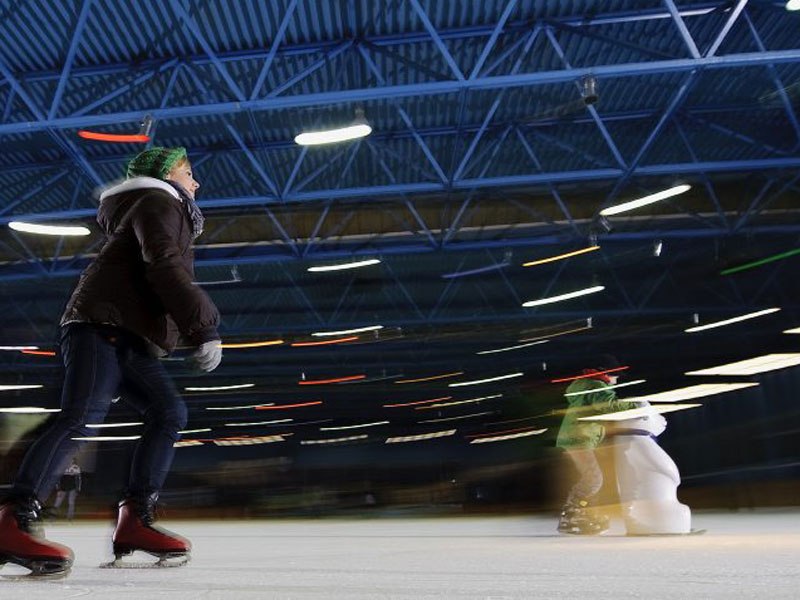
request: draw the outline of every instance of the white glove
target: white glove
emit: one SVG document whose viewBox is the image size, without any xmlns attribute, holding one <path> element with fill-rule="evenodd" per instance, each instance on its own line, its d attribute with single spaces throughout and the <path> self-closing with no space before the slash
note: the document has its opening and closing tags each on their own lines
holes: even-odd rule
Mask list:
<svg viewBox="0 0 800 600">
<path fill-rule="evenodd" d="M 222 356 L 221 340 L 213 340 L 204 343 L 199 346 L 195 352 L 190 355 L 189 359 L 197 369 L 203 372 L 211 372 L 220 364 Z"/>
</svg>

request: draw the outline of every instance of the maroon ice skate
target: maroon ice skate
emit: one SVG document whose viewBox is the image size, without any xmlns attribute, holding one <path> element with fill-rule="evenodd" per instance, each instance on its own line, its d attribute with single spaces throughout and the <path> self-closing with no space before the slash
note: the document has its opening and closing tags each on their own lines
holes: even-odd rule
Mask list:
<svg viewBox="0 0 800 600">
<path fill-rule="evenodd" d="M 191 543 L 186 539 L 174 533 L 154 525 L 157 493 L 142 497 L 130 497 L 120 502 L 117 525 L 113 535 L 113 550 L 116 559 L 103 567 L 137 568 L 148 567 L 171 567 L 186 564 L 190 558 Z M 122 557 L 131 554 L 136 551 L 143 551 L 160 559 L 155 563 L 133 563 L 121 561 Z"/>
<path fill-rule="evenodd" d="M 65 546 L 44 539 L 41 524 L 41 506 L 37 499 L 29 497 L 9 500 L 0 505 L 0 566 L 10 563 L 19 565 L 30 570 L 29 576 L 38 577 L 63 577 L 69 573 L 74 559 L 73 551 Z"/>
</svg>

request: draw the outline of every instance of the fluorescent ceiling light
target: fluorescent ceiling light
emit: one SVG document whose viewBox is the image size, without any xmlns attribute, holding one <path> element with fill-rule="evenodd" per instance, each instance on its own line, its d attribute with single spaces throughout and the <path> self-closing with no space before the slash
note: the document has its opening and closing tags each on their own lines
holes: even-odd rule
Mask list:
<svg viewBox="0 0 800 600">
<path fill-rule="evenodd" d="M 491 350 L 480 351 L 475 354 L 481 355 L 497 353 L 515 350 L 531 346 L 543 344 L 549 342 L 546 338 L 545 340 L 541 340 L 523 344 Z"/>
<path fill-rule="evenodd" d="M 334 331 L 314 332 L 310 334 L 315 337 L 322 337 L 346 335 L 383 329 L 383 325 L 373 325 L 364 327 Z"/>
<path fill-rule="evenodd" d="M 752 375 L 761 373 L 790 367 L 800 365 L 800 353 L 778 353 L 774 354 L 770 354 L 700 370 L 687 372 L 686 375 L 722 375 L 741 376 Z"/>
<path fill-rule="evenodd" d="M 261 403 L 257 404 L 245 405 L 232 406 L 210 407 L 205 407 L 205 410 L 220 411 L 236 410 L 245 409 L 258 409 L 259 407 L 272 406 L 275 404 L 273 403 Z"/>
<path fill-rule="evenodd" d="M 788 11 L 800 11 L 800 0 L 789 0 L 786 2 L 785 9 Z"/>
<path fill-rule="evenodd" d="M 457 430 L 453 428 L 452 430 L 448 430 L 423 434 L 406 436 L 400 436 L 387 438 L 385 442 L 386 444 L 393 443 L 399 443 L 419 441 L 443 437 L 453 436 Z"/>
<path fill-rule="evenodd" d="M 279 419 L 281 420 L 263 421 L 256 422 L 236 423 L 225 423 L 224 426 L 229 427 L 237 427 L 256 426 L 274 424 L 279 423 L 283 423 L 292 421 L 292 419 Z"/>
<path fill-rule="evenodd" d="M 361 138 L 370 134 L 372 129 L 365 117 L 362 107 L 355 110 L 355 118 L 348 126 L 334 129 L 305 132 L 298 135 L 294 138 L 295 143 L 302 146 L 327 144 L 351 140 Z"/>
<path fill-rule="evenodd" d="M 64 236 L 83 236 L 90 235 L 90 230 L 83 226 L 60 226 L 29 223 L 18 221 L 10 221 L 7 226 L 16 231 L 43 235 Z"/>
<path fill-rule="evenodd" d="M 797 328 L 794 328 L 783 331 L 784 334 L 800 334 L 800 327 L 795 327 Z"/>
<path fill-rule="evenodd" d="M 643 379 L 612 385 L 608 385 L 601 389 L 606 390 L 620 388 L 629 386 L 636 385 L 646 382 L 647 381 Z M 575 392 L 567 393 L 563 394 L 567 397 L 571 397 L 598 392 L 597 388 L 596 388 Z"/>
<path fill-rule="evenodd" d="M 605 216 L 609 216 L 632 210 L 665 199 L 684 193 L 691 189 L 691 185 L 680 185 L 637 199 L 606 208 L 600 211 L 600 215 Z"/>
<path fill-rule="evenodd" d="M 579 418 L 578 421 L 621 421 L 645 417 L 651 415 L 654 411 L 659 414 L 679 411 L 699 407 L 703 404 L 669 404 L 667 405 L 655 405 L 599 415 Z"/>
<path fill-rule="evenodd" d="M 725 320 L 709 323 L 704 325 L 696 326 L 686 329 L 685 332 L 690 333 L 702 331 L 713 328 L 720 327 L 739 322 L 755 318 L 780 311 L 780 308 L 771 308 L 749 313 Z"/>
<path fill-rule="evenodd" d="M 538 429 L 525 432 L 495 436 L 478 438 L 470 441 L 470 444 L 474 444 L 483 443 L 503 441 L 525 437 L 536 435 L 539 435 L 547 431 L 547 427 L 543 429 Z"/>
<path fill-rule="evenodd" d="M 353 425 L 348 426 L 326 427 L 320 427 L 320 431 L 324 431 L 345 430 L 376 426 L 384 425 L 389 423 L 389 421 L 379 421 L 375 422 Z"/>
<path fill-rule="evenodd" d="M 600 246 L 593 245 L 588 247 L 565 253 L 558 255 L 532 261 L 521 264 L 524 267 L 530 267 L 557 261 L 601 249 Z"/>
<path fill-rule="evenodd" d="M 37 346 L 0 346 L 0 351 L 12 351 L 33 350 L 37 350 L 40 348 Z"/>
<path fill-rule="evenodd" d="M 647 402 L 652 404 L 664 402 L 680 402 L 702 397 L 706 397 L 759 385 L 757 382 L 746 382 L 742 383 L 712 384 L 703 384 L 668 390 L 663 392 L 629 398 L 621 399 L 627 402 Z"/>
<path fill-rule="evenodd" d="M 95 442 L 118 441 L 128 441 L 137 440 L 141 438 L 140 434 L 133 436 L 99 436 L 77 437 L 70 438 L 75 441 L 88 441 Z"/>
<path fill-rule="evenodd" d="M 566 300 L 603 291 L 606 288 L 602 285 L 598 285 L 568 293 L 529 301 L 523 303 L 522 307 L 530 307 L 548 304 Z"/>
<path fill-rule="evenodd" d="M 220 391 L 251 388 L 256 385 L 253 383 L 249 383 L 245 384 L 240 384 L 220 386 L 200 387 L 185 387 L 185 391 L 199 392 L 206 391 Z"/>
<path fill-rule="evenodd" d="M 60 412 L 61 409 L 51 409 L 36 407 L 26 406 L 28 407 L 16 407 L 0 408 L 0 413 L 17 414 L 34 414 L 47 413 Z"/>
<path fill-rule="evenodd" d="M 378 259 L 368 259 L 366 260 L 356 261 L 348 263 L 344 263 L 335 265 L 317 266 L 310 267 L 306 270 L 310 272 L 325 272 L 343 270 L 358 268 L 379 264 L 381 261 Z"/>
<path fill-rule="evenodd" d="M 112 428 L 124 427 L 137 426 L 143 425 L 143 422 L 128 422 L 126 423 L 114 423 L 104 424 L 106 423 L 98 424 L 87 424 L 86 427 L 91 429 Z"/>
<path fill-rule="evenodd" d="M 36 389 L 43 388 L 43 385 L 38 384 L 22 385 L 11 384 L 9 385 L 0 385 L 0 391 L 11 391 L 15 390 Z"/>
<path fill-rule="evenodd" d="M 340 443 L 350 441 L 354 441 L 367 439 L 369 435 L 363 434 L 362 435 L 348 436 L 344 437 L 324 439 L 308 440 L 303 440 L 299 443 L 302 445 L 310 445 L 327 444 Z"/>
<path fill-rule="evenodd" d="M 460 387 L 465 386 L 476 385 L 491 382 L 523 376 L 525 374 L 522 372 L 518 372 L 510 374 L 483 379 L 448 384 L 448 387 Z"/>
</svg>

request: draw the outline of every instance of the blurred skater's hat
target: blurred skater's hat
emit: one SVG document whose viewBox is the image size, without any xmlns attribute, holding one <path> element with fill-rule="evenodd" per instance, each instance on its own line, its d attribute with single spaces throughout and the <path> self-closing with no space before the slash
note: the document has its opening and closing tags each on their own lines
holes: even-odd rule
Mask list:
<svg viewBox="0 0 800 600">
<path fill-rule="evenodd" d="M 141 176 L 146 176 L 164 180 L 172 168 L 183 160 L 188 160 L 186 149 L 183 147 L 167 148 L 163 147 L 153 147 L 140 153 L 136 156 L 128 163 L 126 176 L 130 178 Z"/>
</svg>

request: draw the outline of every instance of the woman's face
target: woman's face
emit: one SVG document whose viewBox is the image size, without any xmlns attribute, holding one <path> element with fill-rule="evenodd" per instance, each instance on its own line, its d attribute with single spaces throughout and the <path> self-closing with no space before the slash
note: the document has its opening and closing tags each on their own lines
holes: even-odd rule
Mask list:
<svg viewBox="0 0 800 600">
<path fill-rule="evenodd" d="M 194 199 L 196 190 L 200 187 L 200 184 L 194 179 L 191 166 L 188 161 L 183 161 L 178 164 L 167 174 L 166 178 L 176 182 L 186 189 L 190 196 Z"/>
</svg>

